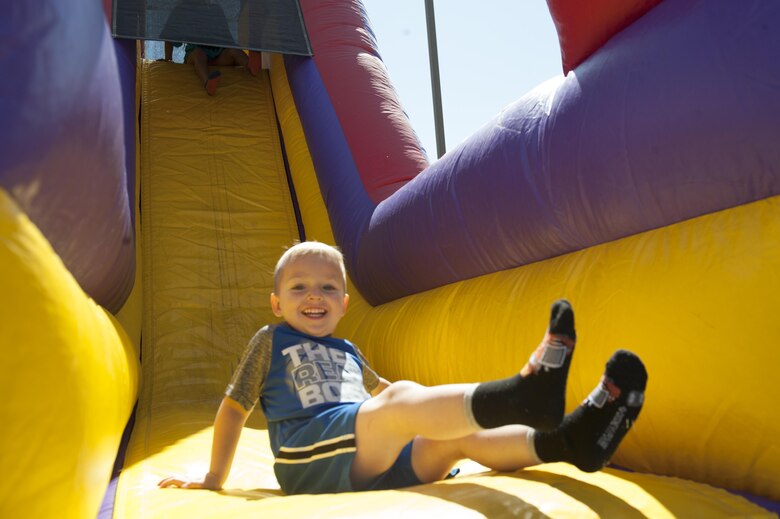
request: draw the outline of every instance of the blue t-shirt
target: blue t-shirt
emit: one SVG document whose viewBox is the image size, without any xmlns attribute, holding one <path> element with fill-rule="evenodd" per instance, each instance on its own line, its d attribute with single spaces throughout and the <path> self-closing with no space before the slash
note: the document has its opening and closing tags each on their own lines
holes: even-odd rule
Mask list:
<svg viewBox="0 0 780 519">
<path fill-rule="evenodd" d="M 274 455 L 278 455 L 279 448 L 301 428 L 314 418 L 346 404 L 364 401 L 370 397 L 369 392 L 377 386 L 378 378 L 357 348 L 347 340 L 331 337 L 314 337 L 299 332 L 286 324 L 264 326 L 251 340 L 227 390 L 226 394 L 238 402 L 247 410 L 251 409 L 259 400 L 269 425 L 269 434 Z"/>
</svg>

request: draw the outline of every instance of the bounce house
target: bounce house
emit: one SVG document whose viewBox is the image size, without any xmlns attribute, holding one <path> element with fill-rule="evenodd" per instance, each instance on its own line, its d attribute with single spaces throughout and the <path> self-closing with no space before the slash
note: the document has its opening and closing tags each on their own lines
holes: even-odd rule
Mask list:
<svg viewBox="0 0 780 519">
<path fill-rule="evenodd" d="M 0 85 L 3 136 L 0 157 L 0 423 L 0 517 L 433 517 L 773 517 L 780 508 L 780 394 L 777 308 L 780 284 L 780 3 L 769 0 L 547 1 L 560 39 L 563 73 L 524 94 L 461 144 L 430 165 L 386 75 L 365 10 L 358 0 L 301 0 L 297 2 L 313 55 L 270 53 L 270 65 L 255 78 L 239 67 L 224 67 L 218 96 L 207 96 L 189 66 L 143 59 L 140 41 L 112 36 L 113 6 L 93 1 L 31 0 L 6 6 L 2 19 L 4 80 Z M 489 380 L 514 374 L 537 346 L 551 301 L 566 296 L 577 311 L 578 343 L 567 386 L 567 411 L 587 397 L 613 350 L 626 347 L 641 356 L 649 373 L 644 409 L 607 468 L 593 474 L 559 462 L 501 474 L 467 462 L 456 477 L 436 483 L 389 491 L 287 496 L 278 489 L 264 418 L 256 411 L 245 427 L 229 478 L 221 492 L 157 488 L 158 481 L 173 474 L 194 477 L 207 472 L 214 414 L 248 340 L 259 327 L 275 320 L 268 303 L 275 261 L 287 245 L 306 238 L 339 245 L 346 257 L 351 305 L 336 334 L 354 340 L 383 378 L 432 384 Z"/>
</svg>

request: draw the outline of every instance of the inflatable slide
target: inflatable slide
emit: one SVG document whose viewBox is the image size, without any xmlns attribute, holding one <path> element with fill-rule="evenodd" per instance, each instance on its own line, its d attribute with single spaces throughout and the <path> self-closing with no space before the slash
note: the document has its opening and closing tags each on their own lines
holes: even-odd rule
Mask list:
<svg viewBox="0 0 780 519">
<path fill-rule="evenodd" d="M 218 96 L 207 97 L 187 66 L 144 60 L 133 40 L 112 39 L 101 3 L 38 0 L 14 6 L 1 21 L 8 51 L 0 59 L 13 78 L 0 86 L 3 132 L 0 175 L 0 344 L 2 348 L 0 466 L 7 479 L 0 493 L 0 515 L 10 517 L 432 516 L 477 517 L 773 517 L 780 508 L 780 433 L 776 304 L 780 283 L 780 72 L 774 62 L 780 46 L 780 6 L 768 1 L 672 0 L 637 2 L 589 0 L 585 13 L 563 1 L 547 0 L 560 37 L 563 73 L 523 95 L 468 139 L 430 166 L 392 88 L 359 0 L 300 1 L 314 56 L 272 55 L 270 68 L 254 78 L 239 68 L 225 68 Z M 465 461 L 455 479 L 393 491 L 285 496 L 275 481 L 264 418 L 256 411 L 244 432 L 223 492 L 159 489 L 156 482 L 172 473 L 194 477 L 207 471 L 214 413 L 247 341 L 258 327 L 274 319 L 268 304 L 274 262 L 287 245 L 305 238 L 340 245 L 347 260 L 351 305 L 336 334 L 352 338 L 383 377 L 425 383 L 472 382 L 512 375 L 537 346 L 550 302 L 565 295 L 576 308 L 579 340 L 567 388 L 567 410 L 585 399 L 614 348 L 628 348 L 642 356 L 650 375 L 643 413 L 607 468 L 588 475 L 567 464 L 544 464 L 504 474 Z"/>
</svg>

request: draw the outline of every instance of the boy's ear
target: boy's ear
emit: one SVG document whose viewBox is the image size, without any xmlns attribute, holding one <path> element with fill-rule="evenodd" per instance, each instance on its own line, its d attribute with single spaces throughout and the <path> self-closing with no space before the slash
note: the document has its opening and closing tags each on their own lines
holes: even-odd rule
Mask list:
<svg viewBox="0 0 780 519">
<path fill-rule="evenodd" d="M 349 298 L 349 294 L 346 294 L 345 292 L 343 302 L 344 311 L 346 312 L 347 308 L 348 308 Z"/>
<path fill-rule="evenodd" d="M 275 316 L 280 317 L 282 316 L 279 297 L 275 293 L 271 293 L 270 298 L 270 302 L 271 308 Z"/>
</svg>

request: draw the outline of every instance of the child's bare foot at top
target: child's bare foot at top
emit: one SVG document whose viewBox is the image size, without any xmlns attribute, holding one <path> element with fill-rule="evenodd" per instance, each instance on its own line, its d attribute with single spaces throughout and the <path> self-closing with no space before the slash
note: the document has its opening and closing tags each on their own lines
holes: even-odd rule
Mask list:
<svg viewBox="0 0 780 519">
<path fill-rule="evenodd" d="M 219 83 L 221 79 L 221 71 L 212 71 L 208 76 L 208 78 L 205 83 L 204 86 L 208 94 L 208 95 L 212 96 L 216 94 Z"/>
<path fill-rule="evenodd" d="M 576 335 L 572 305 L 565 298 L 553 302 L 548 328 L 541 342 L 519 374 L 506 379 L 480 384 L 475 388 L 471 397 L 472 413 L 477 424 L 484 428 L 493 428 L 509 424 L 523 424 L 542 430 L 552 429 L 559 425 L 564 416 L 565 406 L 566 381 L 576 342 Z"/>
<path fill-rule="evenodd" d="M 558 428 L 550 432 L 536 431 L 529 438 L 540 460 L 546 462 L 562 461 L 571 463 L 586 472 L 594 472 L 605 466 L 637 418 L 642 408 L 647 379 L 647 371 L 638 356 L 626 350 L 617 350 L 607 363 L 605 372 L 600 382 L 583 403 L 574 411 L 566 416 Z"/>
</svg>

